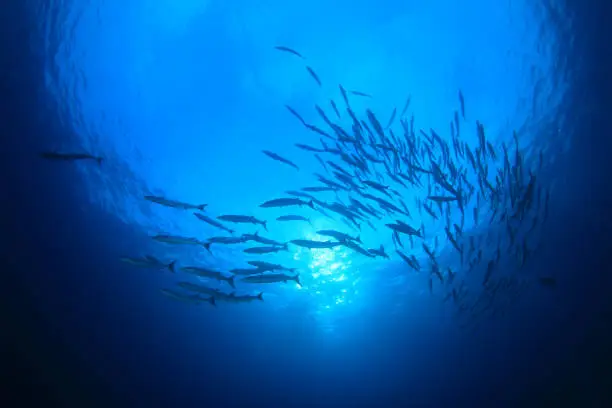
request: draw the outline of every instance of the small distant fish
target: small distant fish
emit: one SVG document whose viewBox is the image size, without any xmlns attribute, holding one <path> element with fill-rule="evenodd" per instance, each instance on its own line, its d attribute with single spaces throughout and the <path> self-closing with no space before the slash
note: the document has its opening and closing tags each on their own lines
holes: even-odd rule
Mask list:
<svg viewBox="0 0 612 408">
<path fill-rule="evenodd" d="M 263 292 L 258 293 L 260 294 L 254 295 L 237 295 L 234 293 L 229 294 L 229 295 L 222 298 L 221 300 L 231 303 L 246 303 L 258 300 L 259 301 L 264 301 L 263 296 Z"/>
<path fill-rule="evenodd" d="M 192 204 L 179 201 L 175 200 L 168 199 L 164 197 L 158 196 L 148 195 L 143 198 L 148 201 L 162 205 L 167 207 L 188 210 L 198 210 L 203 211 L 207 206 L 207 204 Z"/>
<path fill-rule="evenodd" d="M 283 246 L 271 246 L 253 247 L 244 249 L 243 252 L 253 254 L 263 254 L 274 253 L 288 250 L 287 244 Z"/>
<path fill-rule="evenodd" d="M 152 256 L 148 255 L 140 258 L 128 257 L 121 257 L 120 259 L 121 261 L 135 266 L 147 268 L 165 269 L 166 268 L 175 274 L 175 269 L 176 261 L 173 261 L 167 264 Z"/>
<path fill-rule="evenodd" d="M 371 98 L 373 97 L 369 94 L 362 92 L 353 90 L 349 92 L 354 95 L 359 96 Z"/>
<path fill-rule="evenodd" d="M 252 216 L 240 215 L 222 215 L 215 217 L 220 220 L 235 223 L 246 223 L 251 224 L 262 225 L 267 232 L 267 221 L 260 220 Z"/>
<path fill-rule="evenodd" d="M 170 289 L 161 289 L 161 293 L 166 296 L 170 298 L 188 303 L 192 303 L 197 304 L 207 302 L 216 307 L 215 297 L 203 298 L 198 295 L 189 295 L 174 291 Z"/>
<path fill-rule="evenodd" d="M 250 283 L 256 283 L 260 284 L 269 283 L 285 283 L 289 281 L 295 281 L 299 286 L 303 286 L 302 285 L 299 278 L 299 274 L 293 275 L 288 275 L 280 273 L 263 273 L 265 274 L 248 276 L 242 279 L 241 278 L 241 282 Z"/>
<path fill-rule="evenodd" d="M 199 213 L 194 213 L 194 216 L 201 220 L 202 221 L 207 223 L 220 229 L 230 233 L 231 234 L 232 234 L 236 231 L 233 230 L 228 228 L 222 224 L 215 220 L 203 214 Z"/>
<path fill-rule="evenodd" d="M 464 97 L 461 90 L 459 90 L 458 95 L 460 103 L 460 108 L 461 114 L 464 120 L 465 120 L 465 106 Z"/>
<path fill-rule="evenodd" d="M 154 235 L 153 239 L 159 242 L 170 244 L 181 245 L 190 245 L 203 246 L 206 250 L 210 252 L 210 248 L 211 244 L 210 242 L 204 242 L 195 238 L 164 234 Z"/>
<path fill-rule="evenodd" d="M 433 196 L 431 195 L 426 198 L 428 199 L 435 202 L 442 203 L 456 201 L 458 200 L 458 197 L 452 196 Z"/>
<path fill-rule="evenodd" d="M 297 170 L 299 170 L 299 168 L 296 164 L 289 160 L 273 152 L 266 150 L 262 150 L 263 153 L 274 160 L 277 161 L 281 162 L 290 166 L 296 169 Z"/>
<path fill-rule="evenodd" d="M 273 47 L 277 50 L 289 53 L 294 55 L 300 58 L 305 59 L 301 54 L 293 49 L 290 48 L 285 46 L 279 46 L 281 45 Z"/>
<path fill-rule="evenodd" d="M 306 66 L 306 68 L 309 73 L 319 86 L 322 86 L 321 80 L 312 68 L 308 66 Z"/>
<path fill-rule="evenodd" d="M 96 156 L 86 153 L 70 153 L 48 152 L 40 152 L 40 157 L 48 160 L 65 161 L 91 160 L 96 161 L 100 166 L 103 161 L 103 157 Z"/>
<path fill-rule="evenodd" d="M 182 267 L 181 270 L 182 271 L 201 277 L 213 279 L 220 281 L 224 281 L 228 283 L 232 288 L 235 288 L 234 276 L 227 276 L 222 273 L 218 271 L 202 267 L 189 266 L 185 267 Z"/>
<path fill-rule="evenodd" d="M 306 123 L 302 117 L 290 106 L 289 105 L 285 105 L 286 109 L 294 116 L 295 116 L 305 127 Z"/>
<path fill-rule="evenodd" d="M 281 265 L 263 261 L 248 261 L 247 263 L 260 269 L 264 272 L 278 270 L 282 270 L 290 272 L 294 272 L 298 269 L 295 268 L 291 268 L 285 267 Z"/>
<path fill-rule="evenodd" d="M 297 198 L 282 198 L 270 200 L 265 202 L 260 205 L 261 208 L 272 208 L 292 206 L 309 206 L 310 208 L 314 208 L 314 204 L 312 200 L 308 202 L 302 200 Z"/>
<path fill-rule="evenodd" d="M 315 241 L 309 240 L 297 239 L 295 240 L 291 240 L 290 243 L 294 244 L 294 245 L 310 249 L 330 249 L 344 244 L 340 242 L 326 241 Z"/>
<path fill-rule="evenodd" d="M 264 269 L 259 268 L 255 267 L 256 268 L 237 268 L 230 270 L 231 273 L 235 275 L 247 276 L 265 273 L 267 271 Z"/>
<path fill-rule="evenodd" d="M 281 216 L 276 219 L 278 221 L 305 221 L 312 225 L 311 220 L 303 216 L 297 215 L 283 215 L 285 216 Z"/>
<path fill-rule="evenodd" d="M 318 230 L 316 233 L 319 235 L 332 237 L 338 240 L 339 241 L 356 241 L 360 243 L 362 243 L 360 236 L 353 237 L 345 233 L 339 231 L 333 230 Z"/>
<path fill-rule="evenodd" d="M 371 254 L 388 259 L 389 259 L 389 255 L 386 253 L 384 248 L 383 245 L 379 245 L 381 246 L 377 249 L 373 248 L 367 250 L 371 253 Z"/>
</svg>

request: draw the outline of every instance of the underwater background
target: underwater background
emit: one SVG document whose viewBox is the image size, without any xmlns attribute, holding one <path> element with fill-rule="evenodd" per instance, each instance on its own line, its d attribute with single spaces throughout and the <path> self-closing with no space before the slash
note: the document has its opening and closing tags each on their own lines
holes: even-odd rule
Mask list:
<svg viewBox="0 0 612 408">
<path fill-rule="evenodd" d="M 612 401 L 610 267 L 611 236 L 610 149 L 610 5 L 596 1 L 488 2 L 482 0 L 413 2 L 359 0 L 331 2 L 171 0 L 9 1 L 0 10 L 2 245 L 2 406 L 127 406 L 446 407 L 608 406 Z M 458 129 L 453 115 L 463 111 L 461 140 L 472 147 L 479 144 L 477 121 L 485 126 L 488 140 L 499 156 L 482 165 L 503 172 L 502 148 L 519 149 L 527 175 L 536 171 L 540 191 L 549 195 L 547 213 L 526 227 L 530 248 L 517 253 L 491 207 L 482 207 L 479 220 L 472 208 L 432 218 L 420 207 L 432 190 L 410 184 L 397 195 L 407 204 L 390 217 L 361 217 L 357 225 L 319 211 L 327 201 L 347 202 L 347 197 L 327 190 L 314 207 L 291 210 L 308 221 L 275 221 L 290 212 L 259 205 L 321 181 L 322 163 L 296 143 L 331 151 L 285 107 L 322 129 L 325 125 L 314 105 L 333 115 L 330 99 L 342 106 L 345 87 L 358 120 L 373 122 L 366 112 L 374 112 L 397 135 L 409 123 L 450 143 Z M 203 241 L 225 233 L 193 215 L 247 214 L 267 225 L 222 224 L 237 236 L 256 233 L 284 243 L 294 240 L 323 241 L 321 230 L 343 231 L 361 241 L 365 249 L 385 248 L 389 259 L 344 247 L 311 250 L 290 244 L 277 254 L 255 257 L 244 251 L 249 245 L 175 245 L 152 237 L 195 237 Z M 235 273 L 235 292 L 224 279 L 256 259 L 288 265 L 300 282 L 250 283 Z M 445 218 L 475 239 L 486 260 L 459 261 L 445 231 Z M 416 229 L 423 225 L 423 246 L 398 242 L 387 225 L 409 212 Z M 482 281 L 488 259 L 495 260 L 494 278 L 514 289 L 505 294 Z M 179 283 L 209 284 L 210 297 L 184 298 Z M 102 160 L 45 160 L 44 152 L 84 152 Z M 219 283 L 183 272 L 190 265 L 223 272 Z M 152 202 L 146 196 L 206 206 L 201 213 Z M 153 258 L 177 268 L 140 268 L 129 263 Z M 427 248 L 435 248 L 444 276 L 429 267 Z M 413 271 L 399 253 L 414 255 L 427 269 Z M 289 159 L 290 165 L 261 153 L 265 150 Z M 492 309 L 476 307 L 483 295 Z"/>
</svg>

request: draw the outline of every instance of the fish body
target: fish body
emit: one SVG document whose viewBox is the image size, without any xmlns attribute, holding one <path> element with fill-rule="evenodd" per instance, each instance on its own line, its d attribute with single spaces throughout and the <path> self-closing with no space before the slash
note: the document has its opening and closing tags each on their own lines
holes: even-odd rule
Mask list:
<svg viewBox="0 0 612 408">
<path fill-rule="evenodd" d="M 311 220 L 303 216 L 297 215 L 285 215 L 283 216 L 277 217 L 276 221 L 284 221 L 282 222 L 289 221 L 305 221 L 312 225 Z"/>
<path fill-rule="evenodd" d="M 309 206 L 310 208 L 314 208 L 314 204 L 312 200 L 307 202 L 297 198 L 281 198 L 277 199 L 270 200 L 265 202 L 260 205 L 261 208 L 272 208 L 294 206 Z"/>
<path fill-rule="evenodd" d="M 228 228 L 224 225 L 217 221 L 203 214 L 199 213 L 194 213 L 194 216 L 200 220 L 213 226 L 230 233 L 231 234 L 235 232 L 234 230 Z"/>
<path fill-rule="evenodd" d="M 248 261 L 247 263 L 250 265 L 260 269 L 264 272 L 272 271 L 277 270 L 282 270 L 290 272 L 295 272 L 297 268 L 288 268 L 281 265 L 263 261 Z"/>
<path fill-rule="evenodd" d="M 294 244 L 294 245 L 310 249 L 330 249 L 342 245 L 342 242 L 324 241 L 317 241 L 297 239 L 295 240 L 291 240 L 290 243 Z"/>
<path fill-rule="evenodd" d="M 162 205 L 167 207 L 179 209 L 190 210 L 198 210 L 203 211 L 207 206 L 207 204 L 191 204 L 175 200 L 168 199 L 160 196 L 146 195 L 148 196 L 144 196 L 145 200 Z"/>
<path fill-rule="evenodd" d="M 333 230 L 318 230 L 316 233 L 319 235 L 331 237 L 336 239 L 339 241 L 355 241 L 361 243 L 362 243 L 360 236 L 353 237 L 345 233 Z"/>
<path fill-rule="evenodd" d="M 211 242 L 204 242 L 196 238 L 190 237 L 186 237 L 174 235 L 162 234 L 153 236 L 153 239 L 159 242 L 176 245 L 191 245 L 202 246 L 210 252 L 210 248 Z"/>
<path fill-rule="evenodd" d="M 195 304 L 199 304 L 205 302 L 207 302 L 214 306 L 216 305 L 215 297 L 203 298 L 198 295 L 189 295 L 180 293 L 170 289 L 161 289 L 161 293 L 166 296 L 172 299 L 188 303 Z"/>
<path fill-rule="evenodd" d="M 266 150 L 262 150 L 262 153 L 274 160 L 288 165 L 296 169 L 297 170 L 299 170 L 299 168 L 296 164 L 289 160 L 273 152 Z"/>
<path fill-rule="evenodd" d="M 251 224 L 262 225 L 267 232 L 267 222 L 263 220 L 260 220 L 252 216 L 240 215 L 222 215 L 215 217 L 220 220 L 233 223 L 246 223 Z"/>
<path fill-rule="evenodd" d="M 181 271 L 195 275 L 200 277 L 214 279 L 220 281 L 224 281 L 228 283 L 232 288 L 235 288 L 234 276 L 227 276 L 218 271 L 202 267 L 188 266 L 183 268 L 182 266 Z"/>
<path fill-rule="evenodd" d="M 244 249 L 243 252 L 251 254 L 263 254 L 274 253 L 288 250 L 287 245 L 283 246 L 273 246 L 253 247 Z"/>
<path fill-rule="evenodd" d="M 40 152 L 40 157 L 48 160 L 63 161 L 93 160 L 97 162 L 100 166 L 103 161 L 103 157 L 96 156 L 86 153 L 71 153 L 49 152 Z"/>
<path fill-rule="evenodd" d="M 241 282 L 262 284 L 267 283 L 285 283 L 289 281 L 295 281 L 298 285 L 302 286 L 299 278 L 299 274 L 293 275 L 288 275 L 280 273 L 263 273 L 265 274 L 248 276 L 242 279 L 241 278 Z"/>
<path fill-rule="evenodd" d="M 168 264 L 166 264 L 156 258 L 152 256 L 147 256 L 138 258 L 132 257 L 121 257 L 120 260 L 131 265 L 146 268 L 163 269 L 167 268 L 174 273 L 175 269 L 176 261 L 173 261 Z"/>
</svg>

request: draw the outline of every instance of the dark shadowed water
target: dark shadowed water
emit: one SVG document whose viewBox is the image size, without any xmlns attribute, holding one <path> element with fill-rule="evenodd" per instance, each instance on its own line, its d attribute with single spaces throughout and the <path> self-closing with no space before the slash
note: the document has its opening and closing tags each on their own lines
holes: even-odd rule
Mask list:
<svg viewBox="0 0 612 408">
<path fill-rule="evenodd" d="M 321 2 L 181 0 L 7 1 L 0 7 L 0 134 L 2 262 L 0 351 L 1 406 L 129 407 L 602 407 L 612 405 L 612 301 L 611 133 L 608 127 L 612 105 L 610 5 L 600 1 L 463 1 L 401 2 L 397 0 Z M 493 312 L 460 311 L 492 287 L 481 284 L 485 264 L 468 273 L 444 236 L 445 219 L 433 220 L 413 198 L 429 194 L 414 186 L 400 192 L 415 223 L 427 229 L 423 243 L 435 248 L 441 262 L 457 272 L 457 302 L 447 278 L 442 285 L 425 272 L 412 272 L 397 254 L 387 223 L 398 217 L 365 220 L 357 227 L 309 208 L 296 210 L 310 222 L 276 222 L 286 211 L 258 207 L 262 202 L 317 183 L 312 174 L 324 171 L 312 154 L 295 148 L 294 143 L 321 145 L 285 108 L 287 104 L 321 128 L 314 104 L 333 114 L 328 100 L 342 101 L 338 85 L 373 96 L 351 95 L 352 107 L 363 120 L 369 108 L 384 122 L 411 97 L 406 120 L 413 116 L 416 129 L 433 129 L 450 143 L 449 123 L 459 108 L 458 89 L 465 98 L 466 120 L 461 140 L 477 146 L 476 121 L 482 122 L 493 146 L 512 145 L 516 129 L 528 168 L 537 168 L 538 185 L 551 196 L 546 218 L 529 235 L 530 257 L 521 268 L 515 251 L 502 249 L 494 278 L 518 285 L 513 295 L 490 298 Z M 246 246 L 213 245 L 212 255 L 202 248 L 158 243 L 150 238 L 159 233 L 205 238 L 224 234 L 184 211 L 148 203 L 143 196 L 156 195 L 206 206 L 206 215 L 247 214 L 267 222 L 266 226 L 230 226 L 240 233 L 258 233 L 283 242 L 298 239 L 324 240 L 316 230 L 338 229 L 360 237 L 365 248 L 384 247 L 392 259 L 371 258 L 346 248 L 312 251 L 295 247 L 264 259 L 297 268 L 301 283 L 251 284 L 236 281 L 236 295 L 263 295 L 263 300 L 234 304 L 217 297 L 216 304 L 180 302 L 161 293 L 166 288 L 178 292 L 177 282 L 213 283 L 183 273 L 134 267 L 120 258 L 152 255 L 178 266 L 201 265 L 227 272 L 257 258 L 242 251 Z M 465 222 L 464 233 L 476 237 L 479 248 L 509 248 L 502 222 L 490 222 L 491 208 L 481 209 L 482 223 L 472 214 L 473 200 L 463 222 L 458 209 L 448 214 L 452 223 Z M 86 151 L 103 158 L 103 162 L 56 162 L 40 158 L 42 151 Z M 261 150 L 271 150 L 299 164 L 299 171 L 263 155 Z M 278 44 L 299 50 L 305 60 L 273 48 Z M 426 263 L 421 243 L 412 248 L 403 249 Z M 539 277 L 554 277 L 556 288 L 538 285 Z M 303 67 L 313 67 L 322 86 Z M 327 192 L 326 201 L 347 199 Z M 399 120 L 388 128 L 401 135 Z M 224 281 L 215 288 L 231 291 Z"/>
</svg>

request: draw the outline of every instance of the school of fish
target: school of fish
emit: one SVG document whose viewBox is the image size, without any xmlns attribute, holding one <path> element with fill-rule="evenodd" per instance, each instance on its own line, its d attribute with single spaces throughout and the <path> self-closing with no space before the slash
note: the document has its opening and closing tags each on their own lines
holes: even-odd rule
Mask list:
<svg viewBox="0 0 612 408">
<path fill-rule="evenodd" d="M 320 230 L 315 232 L 328 240 L 317 241 L 296 237 L 288 242 L 280 242 L 256 232 L 237 233 L 239 226 L 267 229 L 267 221 L 248 214 L 208 214 L 205 204 L 192 204 L 165 197 L 147 195 L 142 198 L 153 204 L 193 212 L 194 218 L 224 233 L 207 239 L 167 234 L 152 236 L 153 240 L 170 245 L 199 246 L 212 256 L 217 245 L 249 244 L 244 253 L 263 256 L 289 250 L 291 246 L 327 251 L 342 245 L 360 256 L 389 260 L 393 257 L 403 264 L 404 273 L 424 275 L 429 292 L 454 305 L 463 326 L 474 325 L 480 317 L 501 315 L 531 283 L 554 289 L 557 280 L 551 275 L 525 276 L 521 271 L 539 248 L 537 231 L 548 218 L 550 189 L 538 182 L 538 173 L 544 164 L 543 151 L 527 160 L 516 131 L 510 145 L 487 139 L 484 123 L 467 121 L 464 94 L 458 90 L 456 108 L 445 137 L 436 130 L 415 129 L 414 116 L 409 114 L 411 100 L 408 96 L 400 109 L 394 108 L 385 121 L 374 110 L 354 111 L 351 105 L 355 98 L 373 98 L 368 94 L 338 85 L 338 99 L 331 99 L 327 108 L 316 105 L 317 123 L 309 123 L 292 106 L 284 106 L 304 130 L 309 142 L 295 145 L 297 149 L 311 153 L 322 168 L 313 175 L 313 185 L 286 192 L 261 204 L 261 208 L 281 208 L 287 213 L 274 219 L 280 223 L 310 223 L 310 217 L 290 213 L 292 208 L 301 207 L 343 223 L 346 230 Z M 177 265 L 176 261 L 165 262 L 152 255 L 120 258 L 124 262 L 139 267 L 164 270 L 184 276 L 174 288 L 163 289 L 162 293 L 170 298 L 194 304 L 245 303 L 264 300 L 263 293 L 251 294 L 236 287 L 293 282 L 302 285 L 297 269 L 264 260 L 248 261 L 248 267 L 222 271 L 199 265 Z M 395 248 L 390 254 L 380 243 L 363 244 L 359 232 L 364 227 L 389 234 Z M 40 156 L 48 160 L 91 160 L 102 166 L 103 158 L 86 153 L 43 152 Z M 262 155 L 290 171 L 299 171 L 300 167 L 290 159 L 270 150 L 262 150 Z M 302 54 L 286 46 L 276 46 L 277 51 L 305 60 Z M 310 66 L 304 66 L 316 86 L 322 86 L 321 76 Z M 475 132 L 477 142 L 470 145 L 464 135 Z M 419 214 L 411 213 L 406 202 L 413 203 Z M 215 287 L 201 282 L 219 281 Z"/>
</svg>

